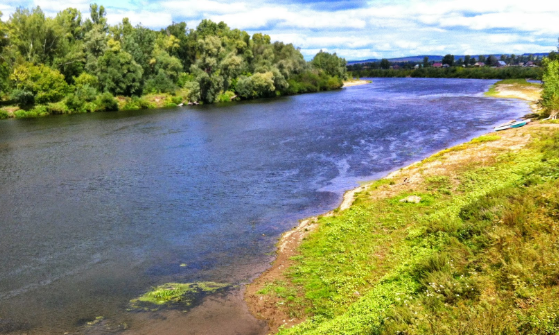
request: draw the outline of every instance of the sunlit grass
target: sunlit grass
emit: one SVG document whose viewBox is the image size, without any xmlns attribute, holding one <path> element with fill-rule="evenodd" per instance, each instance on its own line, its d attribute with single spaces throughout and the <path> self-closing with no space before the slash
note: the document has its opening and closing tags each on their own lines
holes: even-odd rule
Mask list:
<svg viewBox="0 0 559 335">
<path fill-rule="evenodd" d="M 426 175 L 417 183 L 385 197 L 374 196 L 375 192 L 393 187 L 389 181 L 378 181 L 368 190 L 359 194 L 356 202 L 350 209 L 319 220 L 319 228 L 302 242 L 299 255 L 292 258 L 295 264 L 287 271 L 288 281 L 271 283 L 258 293 L 280 296 L 293 314 L 306 314 L 307 321 L 290 329 L 281 329 L 280 334 L 424 334 L 500 333 L 553 334 L 559 332 L 559 251 L 559 157 L 559 132 L 541 128 L 531 134 L 533 141 L 525 149 L 496 154 L 495 159 L 475 160 L 466 165 L 448 164 L 444 174 Z M 464 148 L 474 149 L 485 142 L 499 140 L 497 135 L 487 135 L 470 141 Z M 398 200 L 413 194 L 421 197 L 421 203 L 403 203 Z M 441 154 L 432 161 L 442 158 Z"/>
</svg>

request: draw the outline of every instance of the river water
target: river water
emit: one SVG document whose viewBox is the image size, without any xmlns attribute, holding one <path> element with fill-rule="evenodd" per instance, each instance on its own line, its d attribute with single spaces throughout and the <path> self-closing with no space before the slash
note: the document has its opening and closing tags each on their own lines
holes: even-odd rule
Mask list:
<svg viewBox="0 0 559 335">
<path fill-rule="evenodd" d="M 238 285 L 247 282 L 266 267 L 278 236 L 297 224 L 297 220 L 337 207 L 345 190 L 355 187 L 358 182 L 376 178 L 437 151 L 489 131 L 493 125 L 530 112 L 527 104 L 519 101 L 485 98 L 482 94 L 495 81 L 485 80 L 388 78 L 374 80 L 373 84 L 348 88 L 336 91 L 238 103 L 166 109 L 62 116 L 0 121 L 0 332 L 55 333 L 79 331 L 83 325 L 99 316 L 118 324 L 129 319 L 128 302 L 153 286 L 167 282 L 213 281 Z"/>
</svg>

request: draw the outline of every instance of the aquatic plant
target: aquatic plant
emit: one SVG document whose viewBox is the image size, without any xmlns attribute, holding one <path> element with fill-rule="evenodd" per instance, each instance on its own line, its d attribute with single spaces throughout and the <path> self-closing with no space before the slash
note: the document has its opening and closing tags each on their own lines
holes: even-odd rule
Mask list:
<svg viewBox="0 0 559 335">
<path fill-rule="evenodd" d="M 213 282 L 199 282 L 195 283 L 168 283 L 153 288 L 138 298 L 130 301 L 133 308 L 139 308 L 144 303 L 155 305 L 174 304 L 180 304 L 184 306 L 189 306 L 195 300 L 206 295 L 225 289 L 231 286 L 230 284 L 217 283 Z"/>
</svg>

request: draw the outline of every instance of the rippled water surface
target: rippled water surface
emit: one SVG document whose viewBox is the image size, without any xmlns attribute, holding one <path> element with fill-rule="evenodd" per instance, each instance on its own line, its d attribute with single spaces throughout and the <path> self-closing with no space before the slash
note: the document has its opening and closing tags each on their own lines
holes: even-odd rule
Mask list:
<svg viewBox="0 0 559 335">
<path fill-rule="evenodd" d="M 172 281 L 209 281 L 240 283 L 247 281 L 265 266 L 278 235 L 296 225 L 296 220 L 334 208 L 341 199 L 343 191 L 440 150 L 488 131 L 497 123 L 528 113 L 528 105 L 519 101 L 484 98 L 481 94 L 495 81 L 448 79 L 375 79 L 373 84 L 347 88 L 338 91 L 241 103 L 160 110 L 75 115 L 0 122 L 0 332 L 24 330 L 34 332 L 71 331 L 98 316 L 124 321 L 128 301 L 155 285 Z"/>
</svg>

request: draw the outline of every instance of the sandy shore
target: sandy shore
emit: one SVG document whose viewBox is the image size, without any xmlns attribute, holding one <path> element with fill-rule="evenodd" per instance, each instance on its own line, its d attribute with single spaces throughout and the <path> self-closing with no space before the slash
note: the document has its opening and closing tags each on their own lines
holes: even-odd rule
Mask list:
<svg viewBox="0 0 559 335">
<path fill-rule="evenodd" d="M 304 238 L 318 227 L 318 217 L 334 215 L 335 212 L 346 210 L 351 207 L 357 193 L 369 190 L 367 184 L 345 192 L 341 205 L 336 209 L 316 217 L 311 217 L 301 221 L 297 227 L 284 233 L 277 243 L 277 257 L 270 268 L 245 288 L 245 300 L 251 313 L 257 317 L 268 321 L 271 333 L 275 333 L 281 325 L 288 328 L 304 321 L 305 318 L 290 317 L 287 311 L 279 305 L 279 300 L 269 295 L 256 294 L 268 284 L 277 281 L 289 281 L 284 272 L 293 264 L 292 257 L 298 255 L 298 248 Z M 419 162 L 410 165 L 386 176 L 395 182 L 389 189 L 375 192 L 375 197 L 385 197 L 405 189 L 411 188 L 425 176 L 445 168 L 445 164 L 460 164 L 468 162 L 474 155 L 477 159 L 481 157 L 494 155 L 497 150 L 505 148 L 515 150 L 522 148 L 528 141 L 530 137 L 525 135 L 521 128 L 499 132 L 501 139 L 485 144 L 480 148 L 469 150 L 451 151 L 444 154 L 446 158 L 444 165 L 439 161 L 423 164 L 418 168 Z M 498 87 L 499 97 L 516 98 L 530 101 L 534 106 L 539 98 L 540 91 L 534 90 L 533 94 L 527 94 L 524 89 L 517 87 Z M 538 123 L 532 123 L 528 127 L 540 127 Z"/>
<path fill-rule="evenodd" d="M 347 87 L 354 86 L 363 85 L 372 83 L 372 81 L 368 80 L 355 80 L 351 81 L 345 81 L 343 85 L 343 87 Z"/>
<path fill-rule="evenodd" d="M 542 89 L 538 87 L 534 86 L 525 86 L 513 84 L 499 84 L 495 89 L 497 93 L 493 97 L 500 98 L 511 98 L 524 100 L 530 103 L 530 107 L 534 113 L 539 113 L 541 110 L 538 104 L 539 99 L 540 101 Z"/>
</svg>

